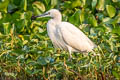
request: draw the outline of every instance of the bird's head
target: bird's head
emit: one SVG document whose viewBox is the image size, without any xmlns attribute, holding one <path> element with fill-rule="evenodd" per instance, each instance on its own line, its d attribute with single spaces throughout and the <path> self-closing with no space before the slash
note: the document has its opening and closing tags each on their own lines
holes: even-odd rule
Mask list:
<svg viewBox="0 0 120 80">
<path fill-rule="evenodd" d="M 60 14 L 59 10 L 55 9 L 52 9 L 48 11 L 43 14 L 36 16 L 32 16 L 33 20 L 34 19 L 38 17 L 51 17 L 53 19 L 60 19 L 61 21 L 61 12 Z"/>
</svg>

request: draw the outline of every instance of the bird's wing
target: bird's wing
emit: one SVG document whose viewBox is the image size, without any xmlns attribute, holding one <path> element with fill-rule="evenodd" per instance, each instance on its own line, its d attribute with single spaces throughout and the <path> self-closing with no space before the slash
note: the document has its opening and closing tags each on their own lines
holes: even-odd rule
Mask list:
<svg viewBox="0 0 120 80">
<path fill-rule="evenodd" d="M 81 31 L 73 25 L 70 23 L 66 22 L 62 22 L 59 26 L 61 34 L 63 38 L 63 39 L 67 45 L 71 46 L 73 48 L 82 52 L 88 52 L 92 51 L 92 50 L 95 46 L 95 44 Z"/>
</svg>

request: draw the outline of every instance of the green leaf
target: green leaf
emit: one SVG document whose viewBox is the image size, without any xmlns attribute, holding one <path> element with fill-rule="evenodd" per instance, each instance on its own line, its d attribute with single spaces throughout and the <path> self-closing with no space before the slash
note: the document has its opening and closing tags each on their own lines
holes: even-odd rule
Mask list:
<svg viewBox="0 0 120 80">
<path fill-rule="evenodd" d="M 69 9 L 67 8 L 72 8 L 71 3 L 72 5 L 71 1 L 65 1 L 63 5 L 65 9 L 66 8 Z"/>
<path fill-rule="evenodd" d="M 93 26 L 98 26 L 97 20 L 95 19 L 94 15 L 92 15 L 88 18 L 89 22 L 87 23 L 89 23 Z"/>
<path fill-rule="evenodd" d="M 16 25 L 17 31 L 18 32 L 22 32 L 24 30 L 25 26 L 25 20 L 21 19 L 22 20 L 16 21 L 15 27 Z"/>
<path fill-rule="evenodd" d="M 118 79 L 120 79 L 120 74 L 119 76 L 118 72 L 114 71 L 112 71 L 112 74 Z"/>
<path fill-rule="evenodd" d="M 24 0 L 24 11 L 28 10 L 27 9 L 27 0 Z"/>
<path fill-rule="evenodd" d="M 111 18 L 115 16 L 116 12 L 116 9 L 111 5 L 106 5 L 106 9 L 108 14 Z"/>
<path fill-rule="evenodd" d="M 92 0 L 92 7 L 94 10 L 95 6 L 96 8 L 97 0 Z"/>
<path fill-rule="evenodd" d="M 83 22 L 85 17 L 85 13 L 84 9 L 83 9 L 80 14 L 80 22 L 82 23 Z"/>
<path fill-rule="evenodd" d="M 56 0 L 51 0 L 51 5 L 53 9 L 57 4 L 59 2 Z"/>
<path fill-rule="evenodd" d="M 47 63 L 46 58 L 44 57 L 39 57 L 37 61 L 38 63 L 38 64 L 42 65 L 46 65 Z"/>
<path fill-rule="evenodd" d="M 99 0 L 97 7 L 96 5 L 97 10 L 103 11 L 104 9 L 105 0 Z"/>
<path fill-rule="evenodd" d="M 10 30 L 10 23 L 9 22 L 7 23 L 3 23 L 4 29 L 4 34 L 9 34 Z"/>
<path fill-rule="evenodd" d="M 7 9 L 9 2 L 9 0 L 1 0 L 4 2 L 0 2 L 0 11 L 3 11 L 7 13 Z"/>
<path fill-rule="evenodd" d="M 80 24 L 80 16 L 81 10 L 77 10 L 69 19 L 69 23 L 70 21 L 71 23 L 76 25 Z"/>
<path fill-rule="evenodd" d="M 114 20 L 108 17 L 107 17 L 102 20 L 104 24 L 112 24 L 113 21 Z"/>
<path fill-rule="evenodd" d="M 114 33 L 120 35 L 120 26 L 115 27 L 112 31 L 112 33 Z"/>
<path fill-rule="evenodd" d="M 8 7 L 8 12 L 11 13 L 15 8 L 16 10 L 17 6 L 13 4 L 9 4 Z"/>
<path fill-rule="evenodd" d="M 73 8 L 80 6 L 81 6 L 81 1 L 79 0 L 75 0 L 74 2 L 73 0 L 71 7 L 72 5 L 72 9 Z"/>
<path fill-rule="evenodd" d="M 33 6 L 34 11 L 34 15 L 38 15 L 42 13 L 41 12 L 38 8 Z"/>
<path fill-rule="evenodd" d="M 48 6 L 51 0 L 44 0 L 45 4 Z"/>
<path fill-rule="evenodd" d="M 46 11 L 45 10 L 45 7 L 43 3 L 38 1 L 36 1 L 33 3 L 33 7 L 34 6 L 40 10 L 42 12 Z"/>
<path fill-rule="evenodd" d="M 114 2 L 120 2 L 120 0 L 111 0 Z"/>
</svg>

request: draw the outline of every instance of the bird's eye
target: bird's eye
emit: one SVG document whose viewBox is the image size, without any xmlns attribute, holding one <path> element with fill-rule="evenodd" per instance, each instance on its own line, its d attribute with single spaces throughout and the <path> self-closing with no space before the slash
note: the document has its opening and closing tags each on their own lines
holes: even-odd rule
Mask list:
<svg viewBox="0 0 120 80">
<path fill-rule="evenodd" d="M 50 12 L 48 12 L 48 15 L 50 15 Z"/>
</svg>

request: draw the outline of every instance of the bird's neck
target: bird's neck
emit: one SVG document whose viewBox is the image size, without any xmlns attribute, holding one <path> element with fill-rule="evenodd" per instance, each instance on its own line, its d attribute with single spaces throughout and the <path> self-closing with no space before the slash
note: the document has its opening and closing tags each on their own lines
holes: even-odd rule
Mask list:
<svg viewBox="0 0 120 80">
<path fill-rule="evenodd" d="M 57 24 L 61 23 L 62 19 L 61 13 L 60 15 L 56 16 L 52 18 L 55 23 Z"/>
<path fill-rule="evenodd" d="M 57 18 L 53 19 L 53 21 L 57 24 L 61 23 L 61 20 L 59 19 L 55 19 Z"/>
</svg>

